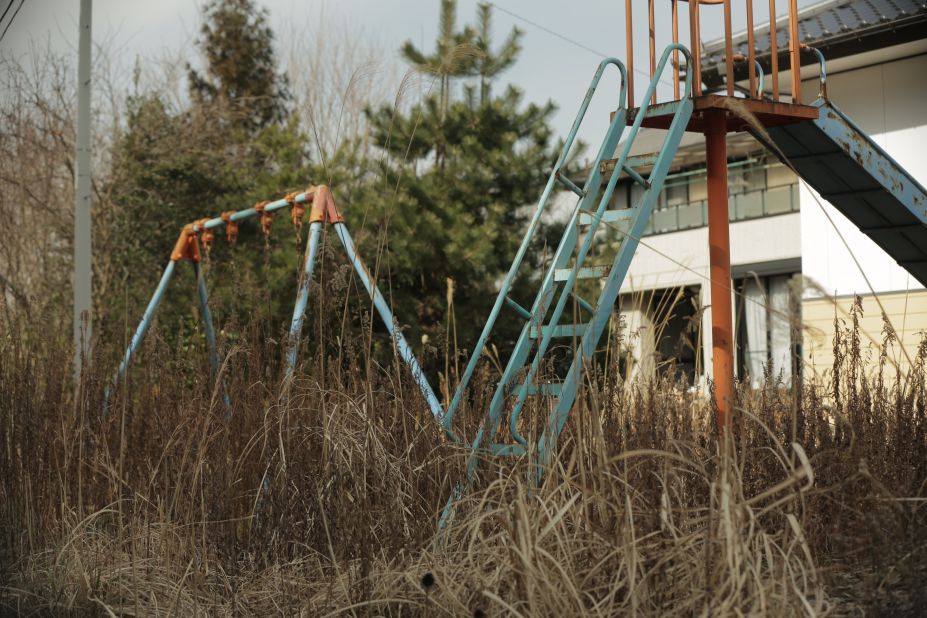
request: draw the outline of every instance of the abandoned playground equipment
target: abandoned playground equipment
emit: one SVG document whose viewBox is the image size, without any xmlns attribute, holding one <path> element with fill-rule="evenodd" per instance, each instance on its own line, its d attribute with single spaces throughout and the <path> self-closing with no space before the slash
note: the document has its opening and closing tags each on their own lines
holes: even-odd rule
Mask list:
<svg viewBox="0 0 927 618">
<path fill-rule="evenodd" d="M 219 358 L 204 278 L 199 265 L 201 244 L 212 243 L 215 228 L 224 227 L 231 240 L 241 220 L 259 216 L 266 230 L 273 212 L 287 208 L 298 225 L 311 205 L 309 238 L 290 327 L 285 367 L 288 380 L 294 373 L 322 224 L 330 224 L 433 414 L 449 440 L 469 450 L 465 477 L 458 484 L 440 520 L 446 523 L 456 501 L 475 478 L 482 456 L 534 456 L 533 481 L 537 483 L 556 452 L 557 442 L 577 398 L 583 376 L 612 313 L 618 294 L 685 131 L 705 134 L 707 152 L 713 381 L 719 432 L 730 422 L 733 367 L 733 346 L 726 143 L 726 133 L 748 131 L 921 282 L 927 286 L 927 190 L 827 99 L 824 54 L 799 42 L 797 0 L 788 1 L 788 60 L 792 82 L 788 102 L 780 91 L 777 19 L 769 21 L 770 53 L 766 70 L 770 87 L 754 51 L 753 2 L 747 0 L 746 53 L 733 53 L 730 0 L 688 2 L 689 48 L 679 43 L 679 0 L 672 0 L 672 42 L 657 59 L 653 0 L 649 2 L 650 82 L 635 108 L 631 0 L 626 0 L 627 65 L 613 57 L 600 62 L 466 367 L 448 407 L 442 406 L 392 315 L 392 311 L 360 257 L 328 186 L 322 186 L 185 226 L 105 398 L 123 378 L 145 334 L 179 261 L 191 261 L 197 282 L 204 330 L 214 376 L 218 374 Z M 504 306 L 525 320 L 476 435 L 468 442 L 452 430 L 453 419 Z M 577 197 L 568 223 L 529 308 L 518 303 L 508 295 L 556 188 L 574 193 Z M 593 166 L 582 188 L 561 173 L 591 100 L 609 64 L 619 72 L 618 101 Z M 700 5 L 723 5 L 726 85 L 720 93 L 702 92 L 699 39 Z M 820 64 L 820 95 L 811 105 L 801 104 L 799 68 L 803 51 Z M 543 371 L 557 338 L 572 338 L 567 370 L 554 380 Z M 629 208 L 609 208 L 615 187 L 622 175 L 641 186 L 638 198 Z M 535 409 L 548 411 L 539 439 L 530 441 L 522 413 L 530 397 L 541 401 Z M 637 137 L 643 127 L 664 129 L 663 142 L 657 153 L 631 155 Z M 673 99 L 657 103 L 657 87 L 669 62 L 672 68 Z M 597 278 L 594 300 L 584 300 L 576 293 L 577 281 Z M 603 243 L 597 232 L 604 225 L 620 234 L 619 243 Z M 506 413 L 509 440 L 505 441 L 500 426 Z M 770 15 L 776 15 L 775 0 L 769 0 Z M 747 84 L 738 87 L 735 73 Z M 596 243 L 600 253 L 591 260 Z"/>
</svg>

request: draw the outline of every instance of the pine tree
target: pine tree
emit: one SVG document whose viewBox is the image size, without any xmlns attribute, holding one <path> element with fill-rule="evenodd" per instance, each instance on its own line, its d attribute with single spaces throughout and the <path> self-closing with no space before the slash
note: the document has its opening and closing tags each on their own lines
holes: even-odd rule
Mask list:
<svg viewBox="0 0 927 618">
<path fill-rule="evenodd" d="M 478 22 L 476 42 L 476 46 L 480 53 L 475 57 L 476 73 L 480 79 L 480 102 L 485 103 L 490 97 L 490 83 L 492 79 L 512 66 L 521 50 L 520 40 L 524 32 L 514 27 L 497 52 L 493 52 L 490 47 L 491 29 L 491 6 L 487 3 L 481 3 L 478 8 Z"/>
<path fill-rule="evenodd" d="M 127 101 L 125 130 L 113 148 L 113 181 L 108 190 L 119 207 L 109 223 L 121 242 L 111 249 L 125 269 L 122 274 L 131 304 L 142 306 L 153 290 L 152 275 L 161 272 L 182 226 L 201 217 L 216 216 L 220 211 L 243 209 L 260 200 L 306 186 L 311 179 L 308 140 L 301 131 L 296 114 L 286 114 L 286 84 L 277 72 L 272 33 L 266 22 L 266 12 L 256 9 L 251 0 L 214 0 L 205 6 L 200 47 L 207 61 L 203 74 L 189 70 L 191 104 L 175 108 L 167 103 L 171 96 L 154 91 L 132 94 Z M 214 270 L 219 271 L 236 259 L 247 263 L 241 276 L 250 276 L 263 261 L 259 225 L 242 225 L 238 246 L 232 252 L 223 238 L 216 242 Z M 270 295 L 274 303 L 262 303 L 259 308 L 280 315 L 295 283 L 292 265 L 277 252 L 268 253 L 269 267 L 259 273 L 261 289 Z M 196 323 L 196 311 L 190 309 L 190 285 L 174 284 L 160 319 L 178 321 L 178 313 L 185 313 L 190 323 Z M 294 238 L 276 225 L 274 245 Z M 215 308 L 230 305 L 217 297 Z M 221 294 L 229 286 L 218 286 L 216 293 Z M 218 320 L 224 312 L 214 309 Z M 240 288 L 233 293 L 244 297 Z"/>
<path fill-rule="evenodd" d="M 436 146 L 435 159 L 438 166 L 443 168 L 445 155 L 445 141 L 441 130 L 450 105 L 451 95 L 451 83 L 453 78 L 473 74 L 476 55 L 480 52 L 474 43 L 475 34 L 472 28 L 466 27 L 460 31 L 456 31 L 456 0 L 442 0 L 439 21 L 439 33 L 434 52 L 428 55 L 416 48 L 411 41 L 406 41 L 400 50 L 401 55 L 419 72 L 436 76 L 439 81 L 439 94 L 437 100 L 437 107 L 439 123 L 435 128 L 434 138 Z"/>
<path fill-rule="evenodd" d="M 377 144 L 389 153 L 379 171 L 380 182 L 371 187 L 372 194 L 364 200 L 378 219 L 389 248 L 390 283 L 400 319 L 416 316 L 415 330 L 438 340 L 446 333 L 447 277 L 455 279 L 455 311 L 460 341 L 474 341 L 494 296 L 497 283 L 506 272 L 523 234 L 529 206 L 535 203 L 558 150 L 549 122 L 556 107 L 550 102 L 543 105 L 524 104 L 521 92 L 511 85 L 494 97 L 489 85 L 517 59 L 519 32 L 512 31 L 500 51 L 481 67 L 482 53 L 467 57 L 477 62 L 444 63 L 445 87 L 406 111 L 389 105 L 367 112 Z M 450 57 L 448 40 L 471 40 L 492 51 L 489 8 L 481 9 L 481 29 L 478 38 L 466 39 L 455 28 L 449 12 L 454 3 L 444 2 L 437 51 L 427 64 L 417 55 L 407 53 L 409 43 L 402 51 L 423 72 L 433 73 L 440 58 Z M 475 77 L 483 84 L 480 97 L 450 98 L 453 82 Z M 532 270 L 525 267 L 525 275 L 516 286 L 515 296 L 530 304 L 527 286 Z M 503 336 L 513 336 L 519 324 L 506 315 L 501 324 Z M 477 31 L 464 27 L 464 33 Z"/>
<path fill-rule="evenodd" d="M 204 20 L 200 30 L 201 37 L 197 42 L 206 59 L 205 73 L 201 74 L 188 65 L 188 78 L 190 89 L 196 100 L 202 103 L 224 102 L 239 112 L 246 128 L 259 129 L 285 119 L 289 97 L 287 81 L 284 75 L 278 74 L 273 42 L 273 33 L 267 22 L 266 9 L 257 9 L 252 0 L 211 0 L 203 9 Z"/>
</svg>

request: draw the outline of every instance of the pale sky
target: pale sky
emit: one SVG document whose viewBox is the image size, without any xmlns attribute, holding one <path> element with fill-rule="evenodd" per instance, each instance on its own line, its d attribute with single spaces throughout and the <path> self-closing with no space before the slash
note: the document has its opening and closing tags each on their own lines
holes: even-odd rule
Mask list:
<svg viewBox="0 0 927 618">
<path fill-rule="evenodd" d="M 625 60 L 624 1 L 618 0 L 495 0 L 494 27 L 497 42 L 501 40 L 515 24 L 524 31 L 522 54 L 514 67 L 501 77 L 499 84 L 514 83 L 523 89 L 527 101 L 543 102 L 551 98 L 560 108 L 553 123 L 560 136 L 567 132 L 597 64 L 604 54 Z M 437 31 L 439 0 L 255 0 L 270 12 L 270 23 L 279 37 L 321 18 L 322 13 L 380 48 L 401 75 L 405 68 L 397 50 L 408 38 L 430 51 Z M 93 38 L 116 52 L 128 67 L 138 58 L 142 64 L 163 56 L 166 50 L 188 49 L 192 59 L 196 59 L 192 44 L 198 30 L 200 0 L 95 0 L 93 8 Z M 0 45 L 2 53 L 27 54 L 29 42 L 51 40 L 60 51 L 76 53 L 78 0 L 27 0 Z M 597 144 L 605 128 L 616 94 L 601 91 L 590 108 L 581 138 Z M 647 69 L 646 1 L 635 0 L 635 57 L 637 69 Z M 707 41 L 724 35 L 721 7 L 702 8 L 702 37 Z M 661 48 L 669 39 L 669 2 L 657 1 L 657 30 Z M 475 21 L 478 0 L 458 0 L 458 24 Z M 735 33 L 744 27 L 744 2 L 733 2 Z M 766 1 L 755 1 L 755 20 L 758 25 L 767 21 Z M 639 97 L 646 85 L 646 76 L 637 71 L 634 82 Z M 680 32 L 688 32 L 686 9 L 682 4 Z M 543 27 L 590 49 L 585 49 L 545 31 Z M 610 69 L 602 83 L 618 83 Z M 786 10 L 787 2 L 778 1 L 780 15 Z M 509 11 L 538 25 L 533 25 L 504 12 Z M 814 0 L 799 0 L 800 7 L 814 4 Z M 0 0 L 3 9 L 10 0 Z"/>
</svg>

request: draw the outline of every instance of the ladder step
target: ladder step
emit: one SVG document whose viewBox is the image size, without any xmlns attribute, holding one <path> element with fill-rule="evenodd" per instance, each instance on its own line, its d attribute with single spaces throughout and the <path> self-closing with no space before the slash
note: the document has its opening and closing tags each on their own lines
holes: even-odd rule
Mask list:
<svg viewBox="0 0 927 618">
<path fill-rule="evenodd" d="M 547 383 L 533 384 L 529 385 L 527 391 L 527 396 L 536 396 L 559 397 L 561 393 L 562 382 L 545 382 Z M 521 383 L 506 385 L 506 395 L 515 395 L 524 384 Z"/>
<path fill-rule="evenodd" d="M 623 171 L 629 175 L 633 180 L 645 188 L 649 189 L 651 185 L 649 181 L 645 179 L 635 170 L 628 165 L 626 163 L 623 167 Z"/>
<path fill-rule="evenodd" d="M 590 313 L 594 313 L 595 309 L 590 303 L 575 293 L 571 294 L 576 301 L 578 305 Z"/>
<path fill-rule="evenodd" d="M 524 446 L 518 443 L 512 444 L 490 443 L 490 450 L 493 455 L 502 456 L 521 456 L 525 454 L 526 450 Z"/>
<path fill-rule="evenodd" d="M 528 388 L 528 396 L 536 396 L 538 395 L 553 397 L 560 397 L 561 393 L 561 383 L 542 383 L 535 385 L 530 385 Z"/>
<path fill-rule="evenodd" d="M 550 331 L 551 337 L 558 338 L 563 338 L 582 337 L 586 330 L 586 324 L 571 324 L 567 325 L 559 325 L 554 327 L 546 326 L 541 327 L 541 336 L 547 335 Z M 530 332 L 530 337 L 534 339 L 540 338 L 538 334 L 538 327 L 532 326 Z"/>
<path fill-rule="evenodd" d="M 569 179 L 565 176 L 561 174 L 559 170 L 556 173 L 556 179 L 562 184 L 577 195 L 581 197 L 585 195 L 584 191 Z"/>
<path fill-rule="evenodd" d="M 612 223 L 631 219 L 636 213 L 638 209 L 632 208 L 625 208 L 614 210 L 607 210 L 602 213 L 601 221 L 607 223 Z M 579 217 L 579 225 L 590 225 L 595 221 L 596 217 L 595 212 L 581 211 Z"/>
<path fill-rule="evenodd" d="M 599 279 L 604 277 L 610 272 L 610 266 L 603 265 L 601 266 L 584 267 L 577 270 L 576 279 Z M 555 269 L 555 281 L 565 281 L 569 279 L 573 271 L 571 268 Z"/>
<path fill-rule="evenodd" d="M 532 315 L 528 310 L 512 299 L 506 295 L 505 299 L 506 303 L 517 313 L 522 317 L 527 320 L 532 320 Z"/>
<path fill-rule="evenodd" d="M 636 180 L 641 176 L 634 170 L 639 167 L 653 167 L 657 161 L 657 157 L 661 154 L 658 152 L 652 152 L 648 154 L 631 156 L 625 159 L 624 166 L 621 170 Z M 599 170 L 603 175 L 612 173 L 618 163 L 618 159 L 602 159 L 599 163 Z"/>
</svg>

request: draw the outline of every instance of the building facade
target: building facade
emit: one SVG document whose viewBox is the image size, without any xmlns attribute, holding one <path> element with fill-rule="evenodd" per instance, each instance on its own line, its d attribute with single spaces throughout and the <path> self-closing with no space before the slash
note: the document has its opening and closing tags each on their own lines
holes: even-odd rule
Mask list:
<svg viewBox="0 0 927 618">
<path fill-rule="evenodd" d="M 886 329 L 893 329 L 898 342 L 889 352 L 889 369 L 908 367 L 927 328 L 927 290 L 886 253 L 748 134 L 733 134 L 728 137 L 730 230 L 735 326 L 735 359 L 738 376 L 757 385 L 767 371 L 788 383 L 797 373 L 827 375 L 833 363 L 834 323 L 847 322 L 853 299 L 862 298 L 861 339 L 876 360 Z M 646 376 L 669 366 L 693 386 L 703 386 L 711 371 L 711 312 L 708 283 L 707 186 L 704 137 L 687 134 L 622 288 L 619 306 L 625 328 L 625 343 L 633 360 L 632 372 Z M 804 39 L 834 58 L 827 63 L 827 96 L 923 185 L 927 181 L 927 6 L 915 3 L 906 11 L 898 7 L 875 20 L 860 18 L 861 10 L 881 3 L 858 0 L 854 2 L 824 2 L 799 14 Z M 802 102 L 814 101 L 820 90 L 820 67 L 814 62 L 802 67 Z M 656 150 L 663 137 L 655 130 L 637 139 L 633 154 Z M 616 191 L 614 209 L 633 203 L 637 187 L 626 181 Z M 706 86 L 710 88 L 710 63 L 720 45 L 705 45 Z M 791 83 L 786 71 L 779 83 Z"/>
</svg>

